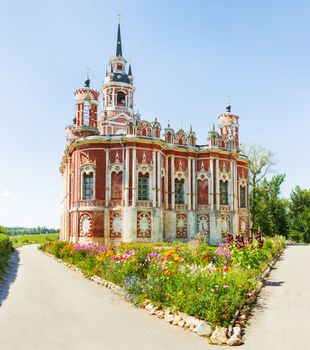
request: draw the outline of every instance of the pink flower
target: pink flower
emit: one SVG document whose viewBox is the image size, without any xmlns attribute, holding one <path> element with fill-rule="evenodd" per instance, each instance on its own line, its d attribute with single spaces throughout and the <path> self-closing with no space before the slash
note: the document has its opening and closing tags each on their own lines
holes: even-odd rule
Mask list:
<svg viewBox="0 0 310 350">
<path fill-rule="evenodd" d="M 223 287 L 225 289 L 227 289 L 229 286 L 225 284 Z"/>
</svg>

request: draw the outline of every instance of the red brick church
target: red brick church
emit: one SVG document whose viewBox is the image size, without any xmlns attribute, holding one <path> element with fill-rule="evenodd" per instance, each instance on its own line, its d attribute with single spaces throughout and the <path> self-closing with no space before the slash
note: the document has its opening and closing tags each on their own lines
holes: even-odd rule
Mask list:
<svg viewBox="0 0 310 350">
<path fill-rule="evenodd" d="M 163 129 L 157 119 L 150 121 L 143 119 L 139 113 L 134 113 L 134 94 L 135 90 L 131 65 L 126 69 L 127 62 L 122 53 L 120 25 L 118 25 L 117 41 L 115 57 L 110 59 L 110 68 L 106 75 L 101 93 L 90 86 L 89 78 L 85 81 L 85 85 L 75 92 L 75 117 L 72 125 L 67 127 L 67 143 L 60 169 L 63 179 L 63 206 L 61 220 L 61 239 L 74 242 L 98 242 L 102 243 L 127 241 L 155 241 L 190 240 L 202 231 L 208 236 L 209 243 L 217 244 L 223 240 L 227 233 L 247 235 L 249 227 L 248 176 L 248 159 L 239 152 L 239 116 L 231 111 L 231 105 L 227 106 L 225 112 L 218 116 L 218 130 L 214 128 L 207 134 L 207 145 L 197 145 L 195 131 L 174 130 L 169 124 Z"/>
</svg>

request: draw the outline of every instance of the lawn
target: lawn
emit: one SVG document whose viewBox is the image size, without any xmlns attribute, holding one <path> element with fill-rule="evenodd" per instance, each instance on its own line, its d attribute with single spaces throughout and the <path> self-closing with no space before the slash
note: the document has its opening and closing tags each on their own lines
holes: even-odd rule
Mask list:
<svg viewBox="0 0 310 350">
<path fill-rule="evenodd" d="M 39 244 L 44 242 L 45 241 L 55 241 L 59 239 L 59 235 L 60 234 L 57 233 L 53 234 L 44 234 L 22 235 L 10 236 L 10 240 L 12 243 L 14 248 L 16 248 L 24 245 L 35 244 Z"/>
<path fill-rule="evenodd" d="M 208 322 L 214 325 L 219 324 L 227 326 L 232 319 L 236 311 L 257 287 L 259 282 L 257 278 L 276 254 L 283 249 L 285 241 L 279 238 L 262 241 L 260 237 L 257 241 L 245 243 L 240 239 L 232 240 L 228 243 L 222 243 L 220 247 L 212 247 L 207 244 L 194 241 L 187 243 L 176 242 L 172 243 L 122 243 L 116 246 L 103 246 L 90 244 L 84 245 L 56 241 L 43 243 L 39 248 L 52 254 L 66 262 L 77 266 L 88 276 L 97 275 L 116 284 L 124 289 L 134 303 L 139 304 L 147 299 L 156 305 L 176 311 L 180 311 Z"/>
</svg>

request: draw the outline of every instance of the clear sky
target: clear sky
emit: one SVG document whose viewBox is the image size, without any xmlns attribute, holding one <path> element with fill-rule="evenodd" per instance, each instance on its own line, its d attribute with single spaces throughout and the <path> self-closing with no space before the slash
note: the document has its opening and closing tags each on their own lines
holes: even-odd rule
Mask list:
<svg viewBox="0 0 310 350">
<path fill-rule="evenodd" d="M 105 75 L 106 64 L 115 50 L 117 22 L 117 14 L 121 13 L 123 55 L 132 62 L 136 88 L 135 108 L 140 110 L 143 118 L 152 120 L 156 115 L 164 128 L 169 120 L 175 129 L 182 127 L 186 130 L 191 123 L 201 145 L 206 143 L 207 133 L 226 106 L 227 95 L 231 96 L 232 111 L 240 115 L 240 139 L 242 143 L 256 143 L 275 153 L 277 172 L 287 174 L 282 194 L 287 197 L 294 186 L 309 187 L 310 159 L 309 155 L 310 107 L 309 93 L 310 71 L 310 2 L 298 0 L 190 0 L 148 0 L 51 0 L 0 0 L 0 85 L 1 119 L 0 150 L 1 159 L 0 174 L 0 224 L 8 226 L 39 226 L 59 227 L 61 184 L 59 167 L 65 143 L 65 127 L 70 124 L 74 116 L 74 91 L 83 85 L 87 67 L 90 68 L 91 86 L 100 89 Z"/>
</svg>

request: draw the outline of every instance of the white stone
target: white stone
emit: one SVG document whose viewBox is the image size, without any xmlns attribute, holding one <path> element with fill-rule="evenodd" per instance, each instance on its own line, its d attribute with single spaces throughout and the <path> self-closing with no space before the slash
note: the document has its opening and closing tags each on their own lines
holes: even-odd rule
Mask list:
<svg viewBox="0 0 310 350">
<path fill-rule="evenodd" d="M 236 334 L 233 334 L 226 342 L 227 345 L 231 346 L 235 346 L 240 345 L 242 341 L 240 335 Z"/>
<path fill-rule="evenodd" d="M 153 308 L 148 312 L 152 315 L 155 315 L 156 313 L 159 309 L 158 307 L 155 307 Z"/>
<path fill-rule="evenodd" d="M 241 335 L 241 327 L 239 326 L 235 326 L 234 328 L 233 326 L 232 333 L 234 335 L 236 334 Z"/>
<path fill-rule="evenodd" d="M 204 336 L 209 337 L 212 333 L 212 329 L 211 325 L 206 323 L 202 323 L 201 325 L 197 327 L 197 334 L 201 336 Z"/>
<path fill-rule="evenodd" d="M 227 341 L 228 340 L 226 335 L 227 329 L 223 327 L 217 326 L 215 330 L 213 332 L 210 338 L 210 343 L 213 344 L 222 345 L 220 344 L 225 344 Z"/>
<path fill-rule="evenodd" d="M 173 325 L 177 325 L 181 320 L 181 317 L 179 316 L 175 316 L 175 317 L 172 323 Z"/>
<path fill-rule="evenodd" d="M 164 318 L 166 322 L 171 323 L 173 322 L 175 317 L 173 316 L 175 315 L 170 314 L 166 314 Z"/>
<path fill-rule="evenodd" d="M 183 326 L 184 328 L 185 323 L 185 322 L 186 321 L 182 320 L 178 322 L 178 326 L 182 328 Z"/>
<path fill-rule="evenodd" d="M 150 303 L 146 305 L 145 308 L 147 310 L 151 310 L 155 307 Z"/>
</svg>

